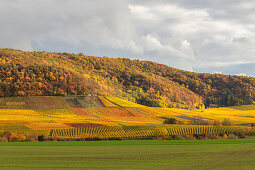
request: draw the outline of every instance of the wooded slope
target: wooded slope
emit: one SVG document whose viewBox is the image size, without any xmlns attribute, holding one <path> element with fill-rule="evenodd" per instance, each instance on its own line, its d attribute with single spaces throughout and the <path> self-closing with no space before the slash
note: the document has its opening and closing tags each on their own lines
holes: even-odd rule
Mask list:
<svg viewBox="0 0 255 170">
<path fill-rule="evenodd" d="M 106 96 L 116 96 L 149 106 L 182 107 L 188 108 L 191 107 L 197 107 L 203 103 L 207 105 L 211 103 L 226 106 L 252 103 L 255 98 L 255 78 L 240 76 L 233 76 L 217 74 L 203 74 L 184 71 L 153 62 L 147 61 L 133 60 L 121 58 L 95 57 L 81 54 L 61 53 L 31 52 L 9 49 L 0 49 L 0 96 L 57 95 L 81 95 L 96 94 Z"/>
</svg>

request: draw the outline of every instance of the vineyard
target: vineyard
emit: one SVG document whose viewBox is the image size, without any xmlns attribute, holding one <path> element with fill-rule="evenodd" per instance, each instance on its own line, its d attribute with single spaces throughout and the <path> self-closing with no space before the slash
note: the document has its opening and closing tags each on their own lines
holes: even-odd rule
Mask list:
<svg viewBox="0 0 255 170">
<path fill-rule="evenodd" d="M 194 135 L 192 134 L 200 135 L 213 133 L 211 134 L 236 134 L 243 133 L 247 135 L 251 133 L 251 129 L 246 127 L 225 127 L 207 126 L 203 126 L 195 125 L 197 126 L 177 125 L 159 125 L 155 126 L 119 126 L 97 127 L 91 127 L 71 129 L 57 129 L 51 130 L 50 135 L 51 138 L 74 139 L 89 138 L 87 137 L 109 138 L 113 137 L 122 138 L 141 138 L 161 136 L 180 135 Z"/>
<path fill-rule="evenodd" d="M 15 133 L 24 135 L 35 132 L 45 135 L 46 137 L 63 138 L 79 138 L 92 137 L 109 138 L 113 137 L 126 138 L 135 138 L 152 137 L 161 134 L 168 136 L 173 134 L 182 135 L 192 134 L 221 133 L 243 133 L 247 134 L 251 130 L 250 125 L 255 122 L 255 107 L 252 105 L 199 110 L 189 110 L 173 108 L 148 107 L 115 97 L 92 96 L 74 96 L 62 97 L 58 96 L 16 97 L 12 97 L 0 98 L 0 130 L 10 130 Z M 232 126 L 207 126 L 189 125 L 196 120 L 202 120 L 210 122 L 216 121 L 221 122 L 225 119 L 228 119 L 232 124 Z M 174 118 L 181 124 L 175 125 L 167 125 L 162 123 L 169 118 Z"/>
</svg>

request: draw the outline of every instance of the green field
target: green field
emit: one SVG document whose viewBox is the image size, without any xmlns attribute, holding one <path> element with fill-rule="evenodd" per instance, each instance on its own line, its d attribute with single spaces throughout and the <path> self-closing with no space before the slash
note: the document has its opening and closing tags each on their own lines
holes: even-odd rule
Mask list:
<svg viewBox="0 0 255 170">
<path fill-rule="evenodd" d="M 199 140 L 167 141 L 161 141 L 149 140 L 143 141 L 139 140 L 131 141 L 92 141 L 80 142 L 76 141 L 68 142 L 48 142 L 0 143 L 0 164 L 2 169 L 97 169 L 101 168 L 108 169 L 189 169 L 254 169 L 255 165 L 255 139 L 239 139 L 237 140 Z"/>
</svg>

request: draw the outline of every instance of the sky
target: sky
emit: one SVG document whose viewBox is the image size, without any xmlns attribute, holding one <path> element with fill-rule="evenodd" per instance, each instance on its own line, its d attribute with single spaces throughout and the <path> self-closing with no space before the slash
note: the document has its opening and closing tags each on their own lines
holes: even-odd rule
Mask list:
<svg viewBox="0 0 255 170">
<path fill-rule="evenodd" d="M 97 56 L 120 57 L 153 61 L 173 67 L 190 71 L 239 75 L 255 76 L 255 2 L 251 0 L 132 0 L 38 0 L 0 0 L 0 48 L 12 48 L 29 51 L 38 51 L 83 53 L 87 55 Z"/>
</svg>

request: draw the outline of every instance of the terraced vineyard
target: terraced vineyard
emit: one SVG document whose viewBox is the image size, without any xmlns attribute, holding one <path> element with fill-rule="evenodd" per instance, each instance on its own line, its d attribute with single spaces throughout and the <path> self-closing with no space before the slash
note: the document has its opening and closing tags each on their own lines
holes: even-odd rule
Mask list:
<svg viewBox="0 0 255 170">
<path fill-rule="evenodd" d="M 17 134 L 21 134 L 26 135 L 30 133 L 37 132 L 43 134 L 47 137 L 72 138 L 91 137 L 99 137 L 104 138 L 117 137 L 126 138 L 151 137 L 157 133 L 162 133 L 166 135 L 176 134 L 183 135 L 189 134 L 214 133 L 231 133 L 238 132 L 248 133 L 250 124 L 255 122 L 255 108 L 253 105 L 236 107 L 209 109 L 201 110 L 187 110 L 172 108 L 168 108 L 148 107 L 115 97 L 90 96 L 71 96 L 67 97 L 53 96 L 21 97 L 14 97 L 0 98 L 0 130 L 10 130 Z M 202 126 L 184 125 L 198 118 L 209 121 L 222 121 L 227 118 L 232 122 L 234 126 L 228 127 Z M 163 125 L 165 118 L 174 118 L 183 124 L 183 125 Z M 248 127 L 240 127 L 240 125 L 246 126 Z"/>
</svg>

